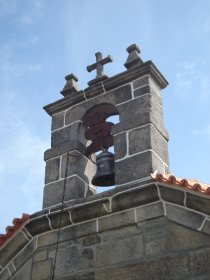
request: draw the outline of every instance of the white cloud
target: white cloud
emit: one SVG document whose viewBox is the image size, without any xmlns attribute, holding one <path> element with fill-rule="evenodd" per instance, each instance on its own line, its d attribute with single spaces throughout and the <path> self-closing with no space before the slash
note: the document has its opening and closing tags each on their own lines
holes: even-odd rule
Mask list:
<svg viewBox="0 0 210 280">
<path fill-rule="evenodd" d="M 34 20 L 33 16 L 29 14 L 27 14 L 23 15 L 20 19 L 20 22 L 24 25 L 31 25 L 34 21 Z"/>
<path fill-rule="evenodd" d="M 0 132 L 4 141 L 1 142 L 0 155 L 0 188 L 3 195 L 0 199 L 0 213 L 4 213 L 4 209 L 8 202 L 16 199 L 15 206 L 11 205 L 9 211 L 14 218 L 17 215 L 15 211 L 32 213 L 41 209 L 41 205 L 43 188 L 44 184 L 44 168 L 43 153 L 49 145 L 48 141 L 44 140 L 29 129 L 21 120 L 16 117 L 14 112 L 11 116 L 11 123 L 1 123 Z"/>
<path fill-rule="evenodd" d="M 6 44 L 0 47 L 0 79 L 1 85 L 8 85 L 12 80 L 14 83 L 13 78 L 25 76 L 28 74 L 36 72 L 36 73 L 41 71 L 43 70 L 43 66 L 41 63 L 37 62 L 30 62 L 32 61 L 27 62 L 17 61 L 15 53 L 16 50 L 17 52 L 17 45 L 15 51 L 15 43 L 10 43 L 12 44 Z"/>
<path fill-rule="evenodd" d="M 22 13 L 22 15 L 18 18 L 18 22 L 19 22 L 24 26 L 26 26 L 34 24 L 39 18 L 43 16 L 43 1 L 39 0 L 33 0 L 25 2 L 25 8 Z"/>
<path fill-rule="evenodd" d="M 29 0 L 31 1 L 25 0 L 20 0 L 22 1 L 14 0 L 0 0 L 0 17 L 7 17 L 13 15 L 13 18 L 17 24 L 18 21 L 21 25 L 25 26 L 30 25 L 36 22 L 43 14 L 43 1 L 39 0 Z"/>
<path fill-rule="evenodd" d="M 34 35 L 30 38 L 30 41 L 28 41 L 32 44 L 36 44 L 40 41 L 38 37 Z"/>
<path fill-rule="evenodd" d="M 195 136 L 201 136 L 205 138 L 206 139 L 210 140 L 210 125 L 208 125 L 202 129 L 194 130 L 193 133 Z"/>
<path fill-rule="evenodd" d="M 175 83 L 176 89 L 176 93 L 185 98 L 192 98 L 192 93 L 196 94 L 194 97 L 203 101 L 205 99 L 206 99 L 210 97 L 210 90 L 209 92 L 210 84 L 210 70 L 209 65 L 207 61 L 197 60 L 198 61 L 191 62 L 187 61 L 179 64 L 178 67 L 178 71 L 176 75 Z"/>
</svg>

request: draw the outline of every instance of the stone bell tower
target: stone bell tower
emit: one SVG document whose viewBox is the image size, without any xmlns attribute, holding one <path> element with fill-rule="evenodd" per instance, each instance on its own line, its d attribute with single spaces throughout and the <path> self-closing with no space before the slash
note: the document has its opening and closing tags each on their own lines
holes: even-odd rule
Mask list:
<svg viewBox="0 0 210 280">
<path fill-rule="evenodd" d="M 97 73 L 96 78 L 90 81 L 86 90 L 79 90 L 77 83 L 78 79 L 75 75 L 71 74 L 65 77 L 66 83 L 61 93 L 65 97 L 44 107 L 45 111 L 52 117 L 51 148 L 45 152 L 44 157 L 46 163 L 45 182 L 43 208 L 49 208 L 71 200 L 84 197 L 95 193 L 95 187 L 91 183 L 92 179 L 96 172 L 95 153 L 100 150 L 100 143 L 103 142 L 107 148 L 114 145 L 115 186 L 127 186 L 148 180 L 149 174 L 157 170 L 162 173 L 168 172 L 168 134 L 164 127 L 163 120 L 161 90 L 167 86 L 167 82 L 152 61 L 143 62 L 139 55 L 140 49 L 134 44 L 127 48 L 128 57 L 125 63 L 126 71 L 109 78 L 103 72 L 103 65 L 113 60 L 110 56 L 103 58 L 101 53 L 96 53 L 96 63 L 87 67 L 88 72 L 96 69 Z M 106 122 L 106 118 L 113 115 L 119 115 L 119 123 L 115 125 Z"/>
</svg>

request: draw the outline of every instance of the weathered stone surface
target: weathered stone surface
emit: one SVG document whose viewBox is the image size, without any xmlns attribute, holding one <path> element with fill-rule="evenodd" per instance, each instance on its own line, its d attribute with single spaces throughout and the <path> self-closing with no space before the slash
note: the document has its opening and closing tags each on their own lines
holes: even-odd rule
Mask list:
<svg viewBox="0 0 210 280">
<path fill-rule="evenodd" d="M 46 163 L 45 172 L 45 184 L 55 181 L 59 179 L 59 175 L 60 161 L 60 156 L 59 158 L 55 158 L 47 161 Z"/>
<path fill-rule="evenodd" d="M 167 231 L 168 224 L 165 218 L 159 218 L 159 219 L 148 221 L 147 223 L 141 224 L 140 223 L 140 227 L 143 227 L 145 246 L 145 250 L 146 256 L 155 256 L 167 254 L 170 250 L 170 242 L 168 234 L 168 229 Z"/>
<path fill-rule="evenodd" d="M 133 88 L 136 89 L 149 84 L 149 75 L 146 75 L 138 79 L 133 82 Z"/>
<path fill-rule="evenodd" d="M 143 95 L 146 94 L 150 93 L 150 86 L 148 85 L 144 85 L 146 86 L 143 86 L 134 91 L 134 97 L 138 97 Z"/>
<path fill-rule="evenodd" d="M 120 159 L 126 156 L 127 152 L 128 152 L 127 149 L 127 145 L 126 132 L 125 132 L 114 136 L 114 146 L 115 156 L 115 160 Z"/>
<path fill-rule="evenodd" d="M 190 208 L 207 214 L 210 215 L 210 199 L 200 197 L 200 196 L 195 195 L 188 193 L 187 192 L 186 206 Z"/>
<path fill-rule="evenodd" d="M 131 101 L 117 106 L 117 108 L 119 112 L 121 125 L 123 126 L 124 130 L 127 130 L 150 122 L 151 120 L 150 114 L 154 114 L 154 105 L 155 101 L 153 97 L 150 94 L 140 97 L 142 98 L 135 99 Z"/>
<path fill-rule="evenodd" d="M 3 270 L 0 274 L 0 280 L 8 280 L 11 276 L 9 273 L 8 269 L 7 268 Z"/>
<path fill-rule="evenodd" d="M 28 240 L 24 234 L 20 231 L 14 236 L 14 237 L 8 240 L 7 244 L 2 248 L 1 249 L 0 260 L 0 264 L 3 268 L 12 258 L 14 258 L 17 253 L 28 243 Z"/>
<path fill-rule="evenodd" d="M 137 208 L 136 210 L 137 222 L 142 222 L 142 221 L 151 219 L 163 216 L 164 214 L 163 206 L 162 203 L 159 202 L 151 205 L 147 205 L 142 207 Z"/>
<path fill-rule="evenodd" d="M 36 239 L 32 239 L 34 240 L 31 240 L 27 246 L 25 246 L 23 250 L 17 255 L 13 261 L 13 263 L 16 269 L 17 269 L 32 256 L 35 251 L 36 247 Z"/>
<path fill-rule="evenodd" d="M 164 128 L 163 123 L 162 108 L 159 103 L 155 98 L 155 97 L 149 94 L 148 94 L 139 98 L 132 100 L 129 102 L 118 105 L 117 108 L 119 112 L 120 119 L 120 123 L 115 125 L 112 130 L 113 134 L 119 133 L 123 131 L 135 128 L 146 124 L 151 123 L 158 129 L 166 139 L 168 135 L 167 132 Z"/>
<path fill-rule="evenodd" d="M 30 258 L 13 276 L 13 277 L 9 279 L 14 280 L 27 280 L 31 279 L 31 273 L 32 263 L 32 259 Z M 36 280 L 40 279 L 41 278 L 37 278 Z M 2 280 L 1 277 L 0 279 Z"/>
<path fill-rule="evenodd" d="M 203 232 L 207 234 L 210 235 L 210 220 L 206 220 L 202 229 L 202 233 Z"/>
<path fill-rule="evenodd" d="M 120 227 L 126 226 L 130 224 L 134 224 L 135 222 L 135 214 L 133 208 L 132 210 L 126 211 L 109 216 L 98 220 L 99 232 L 114 229 Z"/>
<path fill-rule="evenodd" d="M 88 99 L 95 97 L 98 95 L 103 94 L 104 92 L 104 87 L 102 82 L 98 82 L 100 83 L 94 84 L 84 90 L 85 94 L 85 97 Z"/>
<path fill-rule="evenodd" d="M 74 246 L 76 247 L 67 247 L 59 248 L 57 256 L 55 275 L 55 276 L 61 279 L 63 278 L 61 277 L 67 276 L 73 274 L 82 270 L 89 269 L 94 266 L 94 254 L 93 249 L 89 248 L 85 248 L 85 249 Z"/>
<path fill-rule="evenodd" d="M 210 278 L 210 273 L 207 273 L 203 274 L 202 275 L 200 274 L 194 277 L 190 276 L 189 278 L 186 278 L 186 280 L 209 280 Z"/>
<path fill-rule="evenodd" d="M 137 235 L 139 236 L 126 237 L 112 240 L 108 240 L 102 244 L 98 245 L 96 249 L 96 266 L 99 267 L 105 267 L 109 265 L 113 265 L 119 263 L 134 260 L 143 257 L 143 236 L 141 235 Z"/>
<path fill-rule="evenodd" d="M 37 262 L 42 261 L 47 259 L 48 252 L 45 248 L 44 250 L 40 250 L 35 252 L 33 259 L 34 262 Z"/>
<path fill-rule="evenodd" d="M 87 280 L 95 280 L 95 273 L 94 271 L 92 272 L 80 273 L 76 273 L 73 275 L 66 276 L 68 277 L 66 278 L 65 279 L 65 275 L 63 279 L 68 280 L 84 280 L 82 279 Z"/>
<path fill-rule="evenodd" d="M 100 233 L 102 240 L 104 241 L 112 239 L 112 240 L 115 239 L 121 238 L 129 236 L 132 238 L 133 235 L 138 235 L 143 233 L 142 228 L 137 227 L 137 224 L 128 224 L 130 225 L 118 228 L 114 228 L 107 231 L 104 231 Z"/>
<path fill-rule="evenodd" d="M 188 256 L 180 255 L 169 256 L 152 259 L 151 258 L 145 261 L 140 261 L 136 263 L 132 264 L 124 264 L 120 266 L 110 267 L 112 268 L 101 270 L 96 272 L 95 276 L 95 280 L 105 280 L 109 279 L 116 280 L 158 280 L 181 280 L 186 279 L 187 276 L 190 276 L 190 273 L 188 265 Z"/>
<path fill-rule="evenodd" d="M 64 210 L 65 211 L 60 212 L 59 210 L 59 212 L 55 212 L 48 215 L 49 219 L 50 219 L 51 225 L 53 229 L 58 229 L 56 228 L 67 226 L 71 224 L 72 224 L 70 220 L 70 216 L 69 212 Z"/>
<path fill-rule="evenodd" d="M 73 140 L 70 142 L 68 142 L 58 147 L 46 150 L 44 154 L 44 159 L 45 161 L 59 156 L 65 153 L 70 152 L 74 150 L 76 150 L 82 153 L 85 153 L 86 147 L 84 143 L 82 143 L 78 140 Z"/>
<path fill-rule="evenodd" d="M 14 274 L 16 270 L 13 264 L 13 262 L 10 262 L 8 266 L 7 264 L 7 267 L 11 275 L 13 275 Z"/>
<path fill-rule="evenodd" d="M 74 107 L 75 108 L 69 108 L 71 109 L 67 110 L 65 117 L 65 125 L 68 125 L 73 123 L 77 121 L 82 121 L 83 118 L 86 112 L 85 104 L 82 104 L 82 105 Z"/>
<path fill-rule="evenodd" d="M 160 94 L 160 90 L 159 88 L 151 78 L 149 78 L 147 82 L 145 84 L 141 83 L 141 80 L 139 80 L 139 85 L 141 85 L 141 86 L 137 88 L 139 89 L 135 89 L 135 81 L 134 84 L 134 96 L 135 98 L 143 95 L 149 93 L 153 95 L 162 107 L 162 99 Z M 142 80 L 146 80 L 144 77 Z"/>
<path fill-rule="evenodd" d="M 51 116 L 55 114 L 65 110 L 66 109 L 68 109 L 76 104 L 78 104 L 86 100 L 85 99 L 84 93 L 83 91 L 79 91 L 78 93 L 74 95 L 68 96 L 68 98 L 63 98 L 59 100 L 45 106 L 42 108 Z"/>
<path fill-rule="evenodd" d="M 84 126 L 80 123 L 75 123 L 71 125 L 63 128 L 56 131 L 52 132 L 51 137 L 51 146 L 52 148 L 56 148 L 71 142 L 72 141 L 78 141 L 84 144 L 86 144 L 87 141 L 86 140 L 84 137 Z"/>
<path fill-rule="evenodd" d="M 96 244 L 101 242 L 101 237 L 99 235 L 95 234 L 94 235 L 90 235 L 84 238 L 83 237 L 82 244 L 84 246 L 88 246 Z"/>
<path fill-rule="evenodd" d="M 67 175 L 68 177 L 76 174 L 81 178 L 88 183 L 91 183 L 91 181 L 96 172 L 96 165 L 91 162 L 87 157 L 76 151 L 77 152 L 70 152 L 67 170 Z M 61 177 L 64 178 L 66 174 L 66 170 L 67 156 L 65 155 L 62 156 L 61 173 Z"/>
<path fill-rule="evenodd" d="M 85 236 L 89 235 L 96 234 L 96 222 L 95 220 L 91 220 L 93 221 L 84 222 L 80 224 L 76 225 L 73 225 L 67 228 L 61 230 L 60 235 L 60 239 L 59 239 L 61 242 L 74 239 Z"/>
<path fill-rule="evenodd" d="M 49 223 L 49 221 L 46 216 L 41 216 L 43 217 L 39 217 L 33 220 L 30 220 L 29 223 L 26 224 L 25 227 L 32 236 L 35 236 L 36 234 L 40 234 L 47 231 L 51 230 Z"/>
<path fill-rule="evenodd" d="M 52 277 L 53 259 L 49 259 L 44 261 L 33 263 L 32 274 L 32 280 L 41 280 L 50 279 L 50 277 Z"/>
<path fill-rule="evenodd" d="M 43 208 L 49 207 L 58 204 L 62 202 L 64 187 L 64 180 L 62 180 L 49 184 L 45 186 L 44 193 Z M 79 179 L 78 177 L 74 176 L 75 177 L 68 178 L 66 181 L 66 185 L 64 197 L 64 201 L 67 201 L 72 199 L 76 199 L 82 197 L 84 197 L 85 193 L 85 186 L 84 182 Z"/>
<path fill-rule="evenodd" d="M 156 201 L 160 200 L 159 199 L 156 186 L 152 184 L 151 185 L 137 189 L 132 190 L 117 194 L 113 199 L 112 204 L 112 208 L 113 212 L 135 207 L 139 206 Z"/>
<path fill-rule="evenodd" d="M 162 98 L 160 94 L 160 90 L 156 87 L 155 88 L 151 87 L 150 86 L 151 93 L 162 107 Z"/>
<path fill-rule="evenodd" d="M 210 240 L 209 236 L 202 233 L 186 227 L 173 223 L 168 223 L 168 228 L 169 232 L 168 233 L 168 237 L 170 238 L 171 250 L 174 251 L 180 251 L 194 249 L 196 248 L 210 246 Z"/>
<path fill-rule="evenodd" d="M 129 157 L 126 158 L 120 161 L 115 162 L 115 183 L 118 184 L 122 184 L 127 183 L 146 177 L 150 176 L 150 174 L 157 170 L 161 173 L 164 173 L 165 169 L 164 171 L 163 162 L 150 150 L 143 153 L 137 154 L 133 156 Z"/>
<path fill-rule="evenodd" d="M 85 204 L 77 206 L 71 210 L 71 216 L 72 220 L 74 223 L 96 218 L 101 216 L 109 214 L 110 204 L 110 203 L 108 199 L 105 199 L 97 201 L 90 203 L 92 204 Z"/>
<path fill-rule="evenodd" d="M 178 207 L 174 205 L 171 205 L 166 203 L 166 214 L 168 218 L 172 221 L 176 222 L 190 228 L 197 229 L 200 227 L 204 219 L 204 216 L 194 212 L 188 210 L 184 208 Z"/>
<path fill-rule="evenodd" d="M 56 114 L 53 115 L 52 118 L 51 130 L 54 131 L 52 130 L 58 129 L 64 126 L 64 118 L 65 112 L 63 111 L 61 112 L 60 112 Z"/>
<path fill-rule="evenodd" d="M 162 135 L 153 125 L 149 124 L 149 125 L 133 130 L 129 133 L 129 154 L 133 154 L 144 151 L 150 149 L 154 150 L 155 153 L 159 155 L 164 162 L 168 165 L 168 145 L 166 140 Z"/>
<path fill-rule="evenodd" d="M 58 239 L 58 231 L 54 231 L 52 232 L 48 232 L 45 234 L 38 237 L 38 248 L 40 248 L 48 246 L 55 244 L 56 244 L 56 243 Z"/>
<path fill-rule="evenodd" d="M 127 101 L 131 99 L 132 98 L 131 87 L 130 85 L 125 85 L 125 86 L 118 88 L 114 90 L 109 93 L 110 94 L 115 96 L 115 99 L 116 105 Z"/>
<path fill-rule="evenodd" d="M 165 201 L 166 201 L 182 205 L 184 205 L 184 192 L 170 188 L 168 188 L 164 186 L 158 185 L 160 192 L 161 198 Z"/>
<path fill-rule="evenodd" d="M 210 248 L 205 248 L 203 249 L 190 252 L 190 264 L 193 275 L 204 273 L 207 273 L 207 271 L 210 275 L 210 268 L 209 264 L 210 256 Z"/>
</svg>

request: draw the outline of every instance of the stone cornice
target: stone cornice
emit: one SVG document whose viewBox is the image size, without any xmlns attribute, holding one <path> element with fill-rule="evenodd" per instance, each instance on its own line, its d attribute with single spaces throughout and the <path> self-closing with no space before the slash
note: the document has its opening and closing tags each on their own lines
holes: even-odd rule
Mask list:
<svg viewBox="0 0 210 280">
<path fill-rule="evenodd" d="M 45 106 L 42 108 L 51 116 L 74 105 L 79 103 L 85 100 L 84 93 L 85 92 L 81 91 L 77 93 L 75 93 L 75 96 L 67 97 L 63 98 Z"/>
<path fill-rule="evenodd" d="M 19 251 L 36 238 L 41 234 L 53 232 L 59 228 L 66 228 L 71 227 L 73 231 L 74 229 L 85 222 L 94 222 L 98 221 L 99 225 L 99 231 L 107 230 L 102 227 L 104 217 L 113 217 L 109 215 L 116 215 L 122 211 L 124 213 L 127 211 L 141 211 L 146 216 L 141 219 L 145 220 L 157 218 L 160 216 L 165 216 L 171 221 L 187 227 L 210 235 L 210 224 L 209 219 L 210 215 L 209 196 L 199 196 L 187 190 L 179 189 L 172 189 L 170 185 L 159 183 L 147 182 L 144 183 L 139 183 L 129 187 L 120 187 L 92 196 L 77 200 L 73 203 L 66 203 L 64 209 L 60 207 L 50 209 L 46 209 L 34 214 L 21 230 L 20 230 L 3 245 L 0 251 L 0 265 L 2 269 L 13 259 L 14 259 Z M 149 211 L 147 207 L 154 207 L 154 211 Z M 157 215 L 156 206 L 160 211 Z M 62 220 L 62 224 L 59 223 L 60 216 Z M 116 227 L 113 223 L 112 228 Z M 134 220 L 133 223 L 139 222 Z"/>
<path fill-rule="evenodd" d="M 86 100 L 86 99 L 93 98 L 98 95 L 112 90 L 117 87 L 124 85 L 141 77 L 145 75 L 150 75 L 157 84 L 161 89 L 165 88 L 168 84 L 167 80 L 163 76 L 157 68 L 152 61 L 148 61 L 131 69 L 125 71 L 103 81 L 93 85 L 87 88 L 83 91 L 77 92 L 74 96 L 63 98 L 59 100 L 48 105 L 44 106 L 44 110 L 51 116 L 74 105 L 78 104 Z"/>
</svg>

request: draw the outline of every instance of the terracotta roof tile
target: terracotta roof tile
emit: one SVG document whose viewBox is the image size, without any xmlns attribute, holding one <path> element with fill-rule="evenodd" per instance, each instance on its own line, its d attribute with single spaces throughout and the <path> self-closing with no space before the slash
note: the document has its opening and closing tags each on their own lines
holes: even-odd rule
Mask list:
<svg viewBox="0 0 210 280">
<path fill-rule="evenodd" d="M 171 174 L 164 174 L 156 172 L 154 172 L 151 176 L 155 181 L 167 183 L 167 184 L 179 186 L 185 188 L 192 190 L 196 192 L 202 193 L 208 195 L 210 195 L 210 184 L 203 183 L 198 181 L 195 179 L 189 179 L 177 177 Z"/>
<path fill-rule="evenodd" d="M 0 248 L 17 230 L 21 227 L 22 227 L 24 223 L 28 220 L 30 216 L 27 214 L 23 213 L 21 218 L 14 218 L 13 221 L 13 226 L 7 226 L 6 230 L 6 234 L 0 234 Z"/>
</svg>

